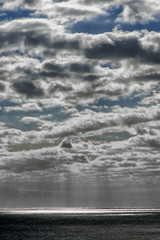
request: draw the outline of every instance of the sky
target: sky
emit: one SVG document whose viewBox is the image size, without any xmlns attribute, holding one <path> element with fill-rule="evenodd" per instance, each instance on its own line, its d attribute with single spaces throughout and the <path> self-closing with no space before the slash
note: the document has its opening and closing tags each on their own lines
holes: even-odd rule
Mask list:
<svg viewBox="0 0 160 240">
<path fill-rule="evenodd" d="M 0 207 L 95 207 L 99 208 L 134 207 L 159 207 L 160 197 L 160 73 L 160 3 L 154 0 L 36 0 L 0 0 Z"/>
</svg>

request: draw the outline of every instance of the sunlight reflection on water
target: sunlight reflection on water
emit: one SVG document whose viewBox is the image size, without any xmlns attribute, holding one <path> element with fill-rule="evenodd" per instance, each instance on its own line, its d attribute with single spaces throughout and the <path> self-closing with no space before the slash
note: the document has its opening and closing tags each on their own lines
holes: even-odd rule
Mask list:
<svg viewBox="0 0 160 240">
<path fill-rule="evenodd" d="M 156 213 L 160 213 L 160 209 L 158 208 L 142 208 L 124 208 L 106 209 L 87 208 L 1 208 L 0 211 L 0 213 L 15 214 L 96 214 L 123 215 L 147 214 Z"/>
<path fill-rule="evenodd" d="M 24 240 L 54 240 L 119 240 L 153 240 L 160 239 L 160 209 L 98 209 L 76 208 L 72 209 L 64 208 L 58 209 L 60 208 L 37 208 L 31 209 L 0 209 L 0 239 L 11 240 L 23 239 Z"/>
</svg>

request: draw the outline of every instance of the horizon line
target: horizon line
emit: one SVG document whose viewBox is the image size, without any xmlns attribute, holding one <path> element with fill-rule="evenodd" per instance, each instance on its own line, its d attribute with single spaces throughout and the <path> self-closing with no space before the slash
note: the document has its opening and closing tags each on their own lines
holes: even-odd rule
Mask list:
<svg viewBox="0 0 160 240">
<path fill-rule="evenodd" d="M 149 207 L 145 208 L 139 207 L 128 207 L 122 208 L 118 207 L 114 208 L 103 208 L 85 207 L 34 207 L 28 208 L 30 207 L 25 208 L 13 207 L 15 208 L 6 207 L 4 208 L 0 208 L 0 213 L 69 213 L 105 213 L 112 214 L 117 213 L 121 214 L 125 213 L 129 214 L 130 213 L 149 213 L 160 212 L 160 207 Z"/>
</svg>

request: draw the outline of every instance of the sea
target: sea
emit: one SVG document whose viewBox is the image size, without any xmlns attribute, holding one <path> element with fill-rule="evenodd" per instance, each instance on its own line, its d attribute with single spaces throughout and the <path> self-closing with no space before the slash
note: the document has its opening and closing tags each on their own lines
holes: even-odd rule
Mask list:
<svg viewBox="0 0 160 240">
<path fill-rule="evenodd" d="M 95 209 L 79 208 L 75 209 L 61 208 L 47 208 L 17 209 L 6 209 L 0 209 L 0 240 L 153 240 L 160 240 L 160 209 Z"/>
</svg>

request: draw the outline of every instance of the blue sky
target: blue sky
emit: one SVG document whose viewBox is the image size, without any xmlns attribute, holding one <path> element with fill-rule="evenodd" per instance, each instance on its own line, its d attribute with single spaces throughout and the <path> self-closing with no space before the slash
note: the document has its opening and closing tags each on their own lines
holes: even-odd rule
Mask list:
<svg viewBox="0 0 160 240">
<path fill-rule="evenodd" d="M 155 0 L 125 1 L 83 0 L 67 1 L 21 0 L 9 1 L 0 1 L 0 147 L 0 196 L 0 207 L 157 207 L 160 199 L 159 185 L 160 159 L 159 149 L 160 145 L 160 96 L 159 87 L 160 73 L 159 69 L 160 57 L 160 5 Z"/>
<path fill-rule="evenodd" d="M 122 14 L 124 9 L 122 4 L 118 7 L 112 7 L 105 12 L 107 13 L 103 15 L 99 15 L 94 18 L 90 20 L 85 20 L 77 22 L 70 27 L 70 31 L 73 33 L 83 33 L 96 34 L 100 34 L 106 32 L 112 32 L 115 27 L 119 28 L 123 31 L 130 31 L 141 30 L 156 31 L 156 32 L 160 31 L 160 17 L 158 16 L 157 16 L 149 21 L 142 22 L 136 21 L 132 23 L 133 22 L 125 22 L 118 20 L 118 16 Z"/>
<path fill-rule="evenodd" d="M 15 10 L 7 10 L 9 11 L 5 10 L 6 11 L 1 10 L 0 13 L 0 21 L 10 20 L 10 21 L 15 19 L 24 18 L 31 17 L 31 14 L 35 12 L 33 11 L 21 9 L 17 9 Z"/>
<path fill-rule="evenodd" d="M 107 17 L 102 15 L 102 16 L 97 17 L 97 18 L 90 21 L 81 21 L 74 24 L 70 29 L 72 32 L 73 33 L 83 33 L 96 34 L 100 34 L 106 32 L 112 32 L 112 30 L 116 27 L 124 31 L 146 30 L 151 31 L 159 31 L 160 29 L 160 19 L 157 19 L 148 23 L 143 23 L 145 24 L 139 23 L 132 24 L 128 23 L 116 22 L 111 16 Z"/>
</svg>

